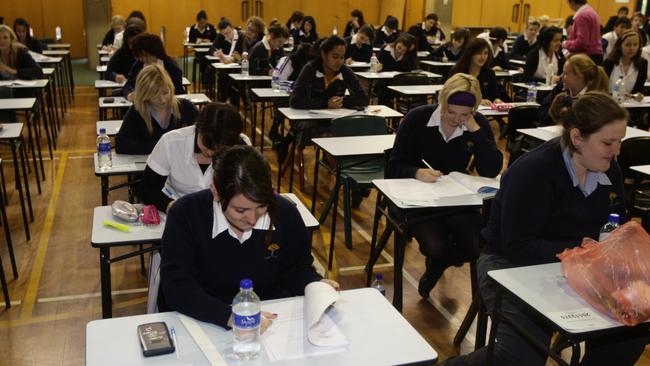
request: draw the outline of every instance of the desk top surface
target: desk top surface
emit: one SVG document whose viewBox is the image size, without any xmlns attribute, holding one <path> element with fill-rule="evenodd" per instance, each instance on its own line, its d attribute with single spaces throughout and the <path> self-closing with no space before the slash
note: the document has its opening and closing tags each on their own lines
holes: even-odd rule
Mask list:
<svg viewBox="0 0 650 366">
<path fill-rule="evenodd" d="M 335 306 L 334 310 L 340 317 L 336 322 L 350 343 L 345 352 L 322 355 L 309 359 L 309 365 L 319 366 L 376 365 L 386 365 L 424 363 L 434 363 L 439 355 L 392 306 L 379 292 L 371 288 L 362 288 L 341 291 L 342 299 Z M 208 361 L 194 339 L 180 320 L 178 312 L 170 312 L 91 321 L 86 326 L 86 362 L 88 366 L 109 365 L 147 365 L 176 364 L 209 365 Z M 163 321 L 176 330 L 178 346 L 176 353 L 148 358 L 143 357 L 137 337 L 137 325 L 157 321 Z M 232 332 L 211 324 L 196 321 L 204 334 L 203 338 L 222 355 L 232 351 Z M 259 360 L 246 363 L 223 357 L 227 365 L 273 365 L 284 366 L 305 365 L 305 359 L 297 359 L 270 363 L 266 351 L 262 349 Z M 266 304 L 283 300 L 262 301 L 262 310 Z"/>
<path fill-rule="evenodd" d="M 556 137 L 560 136 L 563 130 L 562 126 L 555 125 L 553 126 L 548 126 L 536 128 L 530 128 L 518 129 L 517 132 L 518 132 L 542 141 L 548 141 Z M 650 136 L 650 132 L 638 129 L 633 127 L 627 126 L 626 129 L 626 134 L 623 140 L 636 137 L 646 137 Z"/>
<path fill-rule="evenodd" d="M 382 79 L 393 79 L 396 75 L 404 73 L 397 71 L 385 71 L 374 73 L 376 72 L 364 71 L 356 71 L 355 74 L 360 77 L 371 80 L 371 79 L 375 80 Z M 442 77 L 442 75 L 434 73 L 427 71 L 418 70 L 412 72 L 424 73 L 427 77 L 432 78 L 438 78 Z"/>
<path fill-rule="evenodd" d="M 272 77 L 268 75 L 252 75 L 244 76 L 240 73 L 230 73 L 229 77 L 237 81 L 271 81 Z"/>
<path fill-rule="evenodd" d="M 443 85 L 402 85 L 398 86 L 388 86 L 389 89 L 404 95 L 431 95 L 436 94 L 442 89 Z"/>
<path fill-rule="evenodd" d="M 384 154 L 384 151 L 393 147 L 395 136 L 394 134 L 388 134 L 384 135 L 357 136 L 335 137 L 312 138 L 312 142 L 330 154 L 336 157 L 360 155 L 365 155 Z"/>
<path fill-rule="evenodd" d="M 396 118 L 403 117 L 403 114 L 384 105 L 369 105 L 361 111 L 343 108 L 339 109 L 320 109 L 312 110 L 288 108 L 289 107 L 278 108 L 278 111 L 288 119 L 291 120 L 316 120 L 331 119 L 358 114 L 364 115 L 365 114 L 379 116 L 387 118 Z"/>
<path fill-rule="evenodd" d="M 36 102 L 36 98 L 7 98 L 5 99 L 0 99 L 0 110 L 29 110 L 33 108 Z"/>
<path fill-rule="evenodd" d="M 19 138 L 21 136 L 24 125 L 23 123 L 20 122 L 16 123 L 1 123 L 2 127 L 0 130 L 0 140 L 10 140 Z"/>
<path fill-rule="evenodd" d="M 105 128 L 106 130 L 107 135 L 110 136 L 116 135 L 119 131 L 123 122 L 123 120 L 105 120 L 101 121 L 97 121 L 96 124 L 96 131 L 98 136 L 100 128 Z"/>
</svg>

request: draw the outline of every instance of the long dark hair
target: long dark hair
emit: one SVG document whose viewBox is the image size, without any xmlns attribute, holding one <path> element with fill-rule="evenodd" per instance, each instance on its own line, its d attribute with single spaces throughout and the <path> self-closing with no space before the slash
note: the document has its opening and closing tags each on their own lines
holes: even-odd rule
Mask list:
<svg viewBox="0 0 650 366">
<path fill-rule="evenodd" d="M 196 131 L 196 139 L 201 134 L 201 142 L 204 146 L 218 154 L 222 150 L 241 143 L 241 134 L 243 130 L 243 122 L 241 117 L 236 108 L 231 103 L 221 103 L 215 102 L 207 105 L 203 108 L 195 125 Z M 195 153 L 197 149 L 199 146 L 195 146 Z"/>
<path fill-rule="evenodd" d="M 161 60 L 165 60 L 169 58 L 165 51 L 165 49 L 161 39 L 158 35 L 147 33 L 141 33 L 134 38 L 133 43 L 133 53 L 137 58 L 144 52 L 154 56 Z"/>
<path fill-rule="evenodd" d="M 639 44 L 637 51 L 631 60 L 638 71 L 641 63 L 641 49 L 642 47 L 641 42 L 642 38 L 638 30 L 628 30 L 623 33 L 616 41 L 614 48 L 608 58 L 608 60 L 617 65 L 622 56 L 622 43 L 627 39 L 635 36 L 638 38 Z"/>
<path fill-rule="evenodd" d="M 311 28 L 310 34 L 317 34 L 316 22 L 315 21 L 314 17 L 310 16 L 305 16 L 302 23 L 301 27 L 301 31 L 305 32 L 304 24 L 307 22 L 309 22 L 312 26 L 312 30 Z"/>
<path fill-rule="evenodd" d="M 450 75 L 457 73 L 469 73 L 471 63 L 473 56 L 482 52 L 486 49 L 488 50 L 488 59 L 484 65 L 483 64 L 482 70 L 489 69 L 493 61 L 493 57 L 490 51 L 490 46 L 487 41 L 481 38 L 473 38 L 467 45 L 463 54 L 459 60 L 456 64 L 450 71 Z"/>
<path fill-rule="evenodd" d="M 214 156 L 213 161 L 213 167 L 214 171 L 213 182 L 219 197 L 218 198 L 222 208 L 225 211 L 233 197 L 239 194 L 243 194 L 248 199 L 254 202 L 267 207 L 267 212 L 271 220 L 270 227 L 271 229 L 276 221 L 277 203 L 272 184 L 272 179 L 270 167 L 258 150 L 252 146 L 244 145 L 238 145 Z M 267 233 L 267 242 L 271 241 L 272 231 L 270 228 Z"/>
<path fill-rule="evenodd" d="M 452 40 L 462 40 L 463 42 L 462 47 L 464 50 L 467 46 L 469 39 L 470 34 L 468 29 L 464 28 L 457 28 L 453 33 L 450 38 L 445 44 L 445 46 L 450 47 L 452 47 Z"/>
<path fill-rule="evenodd" d="M 134 55 L 129 45 L 129 41 L 132 37 L 133 38 L 142 33 L 142 29 L 138 26 L 133 24 L 130 24 L 125 28 L 123 36 L 123 42 L 121 48 L 125 50 L 122 51 L 125 52 L 130 55 Z"/>
<path fill-rule="evenodd" d="M 548 26 L 550 27 L 545 27 L 541 30 L 537 39 L 537 44 L 538 42 L 537 48 L 543 50 L 545 53 L 548 52 L 548 49 L 556 34 L 562 34 L 562 29 L 558 27 L 554 26 Z"/>
</svg>

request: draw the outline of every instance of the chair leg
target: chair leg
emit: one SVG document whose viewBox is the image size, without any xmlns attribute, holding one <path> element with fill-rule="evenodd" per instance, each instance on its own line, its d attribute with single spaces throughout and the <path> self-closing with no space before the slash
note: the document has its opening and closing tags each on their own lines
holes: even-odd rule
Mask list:
<svg viewBox="0 0 650 366">
<path fill-rule="evenodd" d="M 333 266 L 334 248 L 336 232 L 336 223 L 338 203 L 338 195 L 340 188 L 340 182 L 337 178 L 333 194 L 334 198 L 332 210 L 332 218 L 330 238 L 330 243 L 328 263 L 328 270 L 331 271 Z"/>
<path fill-rule="evenodd" d="M 10 298 L 9 296 L 8 287 L 5 276 L 1 258 L 0 259 L 0 283 L 2 287 L 3 294 L 5 302 L 6 309 L 10 308 L 11 306 Z"/>
<path fill-rule="evenodd" d="M 344 179 L 343 185 L 344 189 L 344 224 L 345 244 L 348 249 L 352 249 L 351 218 L 351 187 L 349 179 Z"/>
</svg>

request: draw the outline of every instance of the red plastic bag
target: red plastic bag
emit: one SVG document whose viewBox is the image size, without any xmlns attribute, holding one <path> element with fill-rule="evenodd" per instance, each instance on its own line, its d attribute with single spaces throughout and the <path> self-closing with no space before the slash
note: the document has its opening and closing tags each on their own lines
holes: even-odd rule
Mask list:
<svg viewBox="0 0 650 366">
<path fill-rule="evenodd" d="M 562 271 L 570 286 L 594 308 L 624 324 L 632 326 L 644 322 L 650 318 L 650 236 L 637 222 L 631 221 L 614 230 L 605 240 L 600 243 L 590 238 L 585 238 L 579 247 L 565 250 L 557 256 L 562 262 Z"/>
</svg>

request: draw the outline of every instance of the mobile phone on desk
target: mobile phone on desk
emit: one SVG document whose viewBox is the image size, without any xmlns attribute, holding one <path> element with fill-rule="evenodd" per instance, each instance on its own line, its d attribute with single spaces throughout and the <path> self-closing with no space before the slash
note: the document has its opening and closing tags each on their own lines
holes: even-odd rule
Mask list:
<svg viewBox="0 0 650 366">
<path fill-rule="evenodd" d="M 115 101 L 116 100 L 112 97 L 106 97 L 105 99 L 104 97 L 104 102 L 107 103 L 114 103 Z"/>
<path fill-rule="evenodd" d="M 175 351 L 175 346 L 171 339 L 169 331 L 165 322 L 155 322 L 138 325 L 137 330 L 138 336 L 144 357 L 147 357 L 172 353 Z"/>
</svg>

